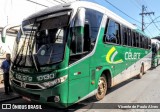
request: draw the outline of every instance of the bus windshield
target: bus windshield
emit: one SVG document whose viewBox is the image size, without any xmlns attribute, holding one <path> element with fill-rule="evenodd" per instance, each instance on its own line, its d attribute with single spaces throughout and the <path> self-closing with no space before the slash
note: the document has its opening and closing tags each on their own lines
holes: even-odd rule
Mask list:
<svg viewBox="0 0 160 112">
<path fill-rule="evenodd" d="M 63 60 L 64 54 L 65 46 L 67 35 L 69 20 L 70 15 L 68 13 L 67 15 L 57 16 L 59 17 L 48 18 L 46 19 L 42 18 L 42 20 L 38 18 L 37 20 L 37 18 L 32 21 L 31 20 L 25 21 L 22 23 L 22 27 L 20 35 L 18 39 L 16 52 L 17 52 L 14 60 L 14 64 L 17 66 L 35 66 L 36 68 L 38 67 L 52 64 L 57 63 Z"/>
</svg>

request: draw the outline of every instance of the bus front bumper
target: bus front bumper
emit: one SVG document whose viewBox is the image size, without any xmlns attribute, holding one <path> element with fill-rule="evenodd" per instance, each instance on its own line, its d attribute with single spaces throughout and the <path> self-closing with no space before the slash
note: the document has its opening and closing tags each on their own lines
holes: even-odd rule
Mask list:
<svg viewBox="0 0 160 112">
<path fill-rule="evenodd" d="M 65 81 L 65 82 L 54 87 L 51 87 L 46 89 L 38 90 L 23 88 L 18 86 L 11 82 L 11 86 L 13 90 L 14 91 L 23 97 L 27 98 L 28 99 L 29 99 L 34 102 L 41 103 L 48 105 L 55 106 L 55 107 L 64 108 L 68 107 L 67 99 L 68 93 L 68 81 Z"/>
</svg>

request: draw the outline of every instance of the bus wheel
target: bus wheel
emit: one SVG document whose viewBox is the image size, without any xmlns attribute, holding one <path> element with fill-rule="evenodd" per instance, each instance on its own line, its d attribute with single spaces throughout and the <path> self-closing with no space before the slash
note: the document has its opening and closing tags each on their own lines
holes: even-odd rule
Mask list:
<svg viewBox="0 0 160 112">
<path fill-rule="evenodd" d="M 144 74 L 144 66 L 142 64 L 139 75 L 138 76 L 139 79 L 141 79 Z"/>
<path fill-rule="evenodd" d="M 107 84 L 106 77 L 103 75 L 102 75 L 99 80 L 98 85 L 98 91 L 95 96 L 96 98 L 96 100 L 100 100 L 104 98 L 106 94 L 107 90 Z"/>
</svg>

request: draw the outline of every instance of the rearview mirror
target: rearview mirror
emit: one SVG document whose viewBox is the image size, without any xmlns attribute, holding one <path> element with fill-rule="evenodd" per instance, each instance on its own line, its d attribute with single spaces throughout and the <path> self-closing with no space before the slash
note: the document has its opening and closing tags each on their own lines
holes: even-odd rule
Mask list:
<svg viewBox="0 0 160 112">
<path fill-rule="evenodd" d="M 79 8 L 77 12 L 74 24 L 74 27 L 78 27 L 79 26 L 84 27 L 85 23 L 85 9 L 83 8 Z"/>
<path fill-rule="evenodd" d="M 13 30 L 16 35 L 18 31 L 17 27 L 18 29 L 19 25 L 9 25 L 5 26 L 2 30 L 1 37 L 1 40 L 4 44 L 6 39 L 7 33 L 7 31 L 13 29 L 15 30 Z"/>
<path fill-rule="evenodd" d="M 73 53 L 75 54 L 80 53 L 84 52 L 83 51 L 84 42 L 84 38 L 82 37 L 84 37 L 84 33 L 85 19 L 85 9 L 83 8 L 79 8 L 76 15 L 75 14 L 75 19 L 74 24 L 72 30 L 73 34 L 71 46 L 73 47 L 71 48 Z"/>
<path fill-rule="evenodd" d="M 4 44 L 5 43 L 6 35 L 8 28 L 10 28 L 10 25 L 8 25 L 4 27 L 1 34 L 1 40 Z"/>
</svg>

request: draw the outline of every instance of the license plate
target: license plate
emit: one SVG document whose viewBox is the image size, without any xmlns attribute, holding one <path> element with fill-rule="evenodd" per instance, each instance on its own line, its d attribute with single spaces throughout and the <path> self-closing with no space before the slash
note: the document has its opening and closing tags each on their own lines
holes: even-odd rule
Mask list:
<svg viewBox="0 0 160 112">
<path fill-rule="evenodd" d="M 31 99 L 23 96 L 22 98 L 25 100 L 30 101 L 31 101 Z"/>
</svg>

